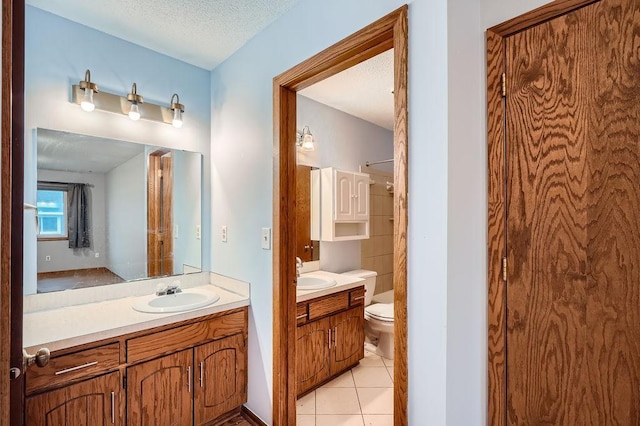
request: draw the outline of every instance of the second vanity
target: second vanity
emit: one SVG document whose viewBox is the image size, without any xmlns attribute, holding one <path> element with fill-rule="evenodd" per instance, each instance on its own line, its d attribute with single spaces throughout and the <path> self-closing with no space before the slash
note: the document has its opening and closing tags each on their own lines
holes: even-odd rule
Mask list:
<svg viewBox="0 0 640 426">
<path fill-rule="evenodd" d="M 364 279 L 322 271 L 315 271 L 300 275 L 303 278 L 316 278 L 336 283 L 328 288 L 306 290 L 297 289 L 296 370 L 296 391 L 298 397 L 339 375 L 355 365 L 364 357 Z"/>
<path fill-rule="evenodd" d="M 27 352 L 34 353 L 41 345 L 51 349 L 51 359 L 45 367 L 29 366 L 26 371 L 26 423 L 30 425 L 59 424 L 81 424 L 150 425 L 168 423 L 175 424 L 211 424 L 227 414 L 237 412 L 247 399 L 247 333 L 249 294 L 248 284 L 214 274 L 200 273 L 193 276 L 183 288 L 205 288 L 218 294 L 220 299 L 207 307 L 179 313 L 142 313 L 134 310 L 131 305 L 141 298 L 138 294 L 112 299 L 54 307 L 44 294 L 25 298 L 24 339 Z M 146 293 L 157 285 L 154 279 L 147 284 L 142 283 L 136 291 Z M 78 303 L 84 295 L 75 291 L 66 296 Z M 85 297 L 96 297 L 105 287 L 84 293 Z M 116 284 L 107 290 L 117 291 Z"/>
</svg>

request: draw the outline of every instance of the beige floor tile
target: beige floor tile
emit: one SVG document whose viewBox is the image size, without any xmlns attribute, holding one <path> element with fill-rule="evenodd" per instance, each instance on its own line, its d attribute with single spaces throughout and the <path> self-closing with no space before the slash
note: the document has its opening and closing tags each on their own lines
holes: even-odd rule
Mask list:
<svg viewBox="0 0 640 426">
<path fill-rule="evenodd" d="M 386 367 L 382 366 L 376 367 L 367 367 L 360 365 L 352 369 L 355 384 L 357 388 L 389 388 L 393 387 L 393 383 L 388 372 Z"/>
<path fill-rule="evenodd" d="M 387 370 L 390 376 L 392 381 L 394 381 L 394 368 L 392 367 L 387 367 Z"/>
<path fill-rule="evenodd" d="M 382 359 L 384 363 L 387 367 L 393 367 L 394 365 L 394 360 L 383 357 L 382 358 Z"/>
<path fill-rule="evenodd" d="M 316 426 L 363 426 L 363 419 L 362 415 L 359 414 L 355 415 L 316 415 Z"/>
<path fill-rule="evenodd" d="M 351 369 L 321 387 L 322 388 L 354 388 L 355 385 L 351 371 Z"/>
<path fill-rule="evenodd" d="M 316 390 L 308 394 L 297 400 L 296 407 L 296 414 L 311 415 L 315 414 L 316 400 Z"/>
<path fill-rule="evenodd" d="M 364 421 L 365 426 L 394 426 L 393 419 L 393 415 L 363 415 Z"/>
<path fill-rule="evenodd" d="M 393 388 L 358 388 L 357 390 L 360 403 L 362 410 L 362 414 L 393 414 Z"/>
<path fill-rule="evenodd" d="M 320 388 L 316 390 L 316 414 L 361 414 L 357 393 L 355 388 Z"/>
<path fill-rule="evenodd" d="M 385 365 L 381 357 L 373 352 L 372 352 L 365 350 L 365 356 L 364 358 L 360 360 L 360 366 L 372 367 L 375 366 L 383 366 Z"/>
<path fill-rule="evenodd" d="M 316 422 L 315 421 L 315 415 L 311 414 L 312 415 L 301 415 L 297 414 L 296 422 L 296 426 L 315 426 Z"/>
</svg>

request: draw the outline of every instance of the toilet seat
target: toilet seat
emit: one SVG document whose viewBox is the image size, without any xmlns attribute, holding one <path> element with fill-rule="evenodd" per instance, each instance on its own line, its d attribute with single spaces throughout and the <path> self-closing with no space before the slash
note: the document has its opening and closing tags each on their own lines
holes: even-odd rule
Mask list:
<svg viewBox="0 0 640 426">
<path fill-rule="evenodd" d="M 369 318 L 385 322 L 394 322 L 394 303 L 378 303 L 365 307 L 365 318 L 369 317 Z"/>
</svg>

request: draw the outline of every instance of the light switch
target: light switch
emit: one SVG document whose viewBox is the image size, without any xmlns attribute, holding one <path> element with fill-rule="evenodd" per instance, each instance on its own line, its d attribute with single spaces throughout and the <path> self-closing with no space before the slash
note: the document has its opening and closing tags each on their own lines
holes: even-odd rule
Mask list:
<svg viewBox="0 0 640 426">
<path fill-rule="evenodd" d="M 262 228 L 262 232 L 261 241 L 262 249 L 269 250 L 271 249 L 271 228 Z"/>
<path fill-rule="evenodd" d="M 226 225 L 221 227 L 221 241 L 223 242 L 227 242 L 227 227 Z"/>
<path fill-rule="evenodd" d="M 198 225 L 196 227 L 196 239 L 201 239 L 201 227 L 202 226 Z"/>
</svg>

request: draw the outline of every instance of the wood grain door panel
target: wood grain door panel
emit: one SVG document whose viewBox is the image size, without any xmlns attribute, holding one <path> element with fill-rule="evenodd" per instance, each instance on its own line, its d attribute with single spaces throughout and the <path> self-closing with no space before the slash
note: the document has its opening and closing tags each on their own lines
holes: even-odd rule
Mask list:
<svg viewBox="0 0 640 426">
<path fill-rule="evenodd" d="M 196 381 L 196 387 L 194 395 L 194 425 L 200 425 L 206 424 L 220 415 L 240 406 L 247 400 L 246 379 L 246 355 L 245 340 L 243 334 L 237 334 L 195 348 L 195 359 L 198 370 L 199 377 Z"/>
<path fill-rule="evenodd" d="M 295 211 L 296 229 L 296 254 L 303 262 L 312 261 L 313 257 L 311 235 L 311 166 L 296 165 L 296 207 Z"/>
<path fill-rule="evenodd" d="M 128 384 L 127 412 L 128 426 L 139 426 L 187 425 L 192 423 L 192 398 L 191 390 L 193 386 L 191 374 L 193 370 L 193 351 L 190 349 L 127 368 Z"/>
<path fill-rule="evenodd" d="M 26 399 L 26 424 L 35 426 L 46 425 L 68 425 L 81 426 L 118 425 L 122 424 L 121 383 L 119 371 L 110 374 L 51 391 Z"/>
<path fill-rule="evenodd" d="M 505 46 L 507 78 L 506 117 L 507 177 L 507 251 L 509 270 L 507 286 L 507 423 L 525 425 L 640 425 L 640 218 L 640 51 L 636 41 L 640 39 L 640 6 L 639 2 L 602 1 L 507 37 Z"/>
<path fill-rule="evenodd" d="M 329 334 L 330 324 L 329 319 L 321 319 L 296 328 L 296 386 L 297 394 L 304 392 L 329 377 L 330 373 L 330 356 L 329 354 L 331 342 Z"/>
</svg>

